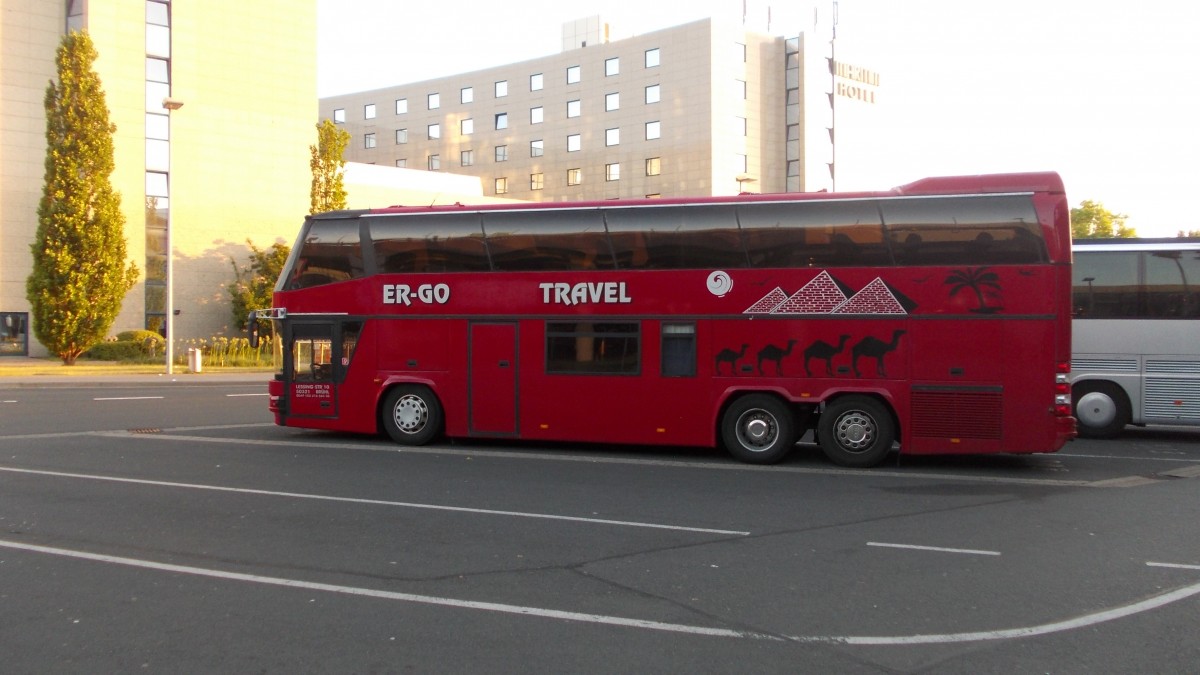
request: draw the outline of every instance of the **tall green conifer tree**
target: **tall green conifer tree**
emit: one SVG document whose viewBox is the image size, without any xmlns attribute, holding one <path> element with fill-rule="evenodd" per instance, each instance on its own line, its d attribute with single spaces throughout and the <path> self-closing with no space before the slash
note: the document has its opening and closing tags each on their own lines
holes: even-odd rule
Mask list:
<svg viewBox="0 0 1200 675">
<path fill-rule="evenodd" d="M 127 262 L 123 215 L 120 210 L 120 195 L 113 190 L 110 180 L 114 167 L 113 126 L 102 86 L 93 66 L 98 54 L 88 34 L 73 32 L 63 38 L 56 56 L 58 83 L 50 82 L 45 93 L 46 131 L 45 185 L 38 210 L 38 228 L 32 250 L 33 270 L 26 283 L 36 338 L 53 354 L 71 366 L 80 354 L 104 338 L 119 312 L 125 295 L 140 276 L 136 265 Z"/>
</svg>

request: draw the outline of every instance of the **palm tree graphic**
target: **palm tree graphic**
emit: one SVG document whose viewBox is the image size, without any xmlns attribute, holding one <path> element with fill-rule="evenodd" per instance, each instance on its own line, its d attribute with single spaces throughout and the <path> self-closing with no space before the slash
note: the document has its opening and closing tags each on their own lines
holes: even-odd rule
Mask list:
<svg viewBox="0 0 1200 675">
<path fill-rule="evenodd" d="M 1002 290 L 999 281 L 999 276 L 988 267 L 980 267 L 955 270 L 951 271 L 944 284 L 954 284 L 948 293 L 952 297 L 962 290 L 968 288 L 975 292 L 980 307 L 971 311 L 978 313 L 994 313 L 1004 309 L 1000 306 L 988 307 L 984 294 L 984 290 L 993 290 L 997 295 Z"/>
</svg>

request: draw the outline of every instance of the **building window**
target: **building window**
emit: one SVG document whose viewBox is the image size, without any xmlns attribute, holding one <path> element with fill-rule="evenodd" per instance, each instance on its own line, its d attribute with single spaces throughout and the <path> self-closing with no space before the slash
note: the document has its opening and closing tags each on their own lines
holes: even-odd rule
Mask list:
<svg viewBox="0 0 1200 675">
<path fill-rule="evenodd" d="M 495 146 L 494 152 L 495 162 L 503 162 L 508 160 L 508 145 L 501 145 L 499 146 Z"/>
<path fill-rule="evenodd" d="M 495 194 L 506 194 L 508 191 L 507 177 L 495 178 L 494 184 Z"/>
<path fill-rule="evenodd" d="M 428 139 L 433 140 L 441 138 L 440 124 L 438 123 L 428 125 L 427 130 L 427 135 Z"/>
<path fill-rule="evenodd" d="M 575 152 L 581 149 L 581 134 L 572 134 L 567 136 L 567 152 Z"/>
<path fill-rule="evenodd" d="M 646 140 L 651 140 L 660 138 L 661 134 L 661 126 L 659 120 L 645 123 L 645 136 Z"/>
<path fill-rule="evenodd" d="M 368 149 L 372 149 L 376 147 L 376 137 L 375 133 L 367 133 L 364 137 L 364 148 Z"/>
<path fill-rule="evenodd" d="M 395 162 L 395 166 L 398 168 L 407 168 L 407 159 L 396 159 Z"/>
<path fill-rule="evenodd" d="M 653 157 L 645 159 L 645 172 L 647 176 L 656 176 L 661 174 L 661 157 Z"/>
<path fill-rule="evenodd" d="M 605 76 L 613 76 L 619 74 L 620 70 L 619 65 L 619 57 L 614 57 L 605 60 Z"/>
<path fill-rule="evenodd" d="M 506 97 L 508 94 L 508 81 L 506 80 L 495 82 L 494 89 L 496 99 L 497 98 Z"/>
<path fill-rule="evenodd" d="M 619 93 L 610 93 L 605 96 L 605 111 L 614 111 L 619 109 L 620 105 L 620 98 Z"/>
<path fill-rule="evenodd" d="M 658 67 L 660 64 L 660 52 L 659 48 L 654 48 L 645 51 L 645 67 L 648 68 Z"/>
<path fill-rule="evenodd" d="M 428 156 L 427 166 L 428 170 L 432 171 L 436 171 L 440 170 L 440 155 L 434 154 Z"/>
<path fill-rule="evenodd" d="M 539 157 L 544 155 L 544 141 L 540 139 L 530 141 L 530 157 Z"/>
<path fill-rule="evenodd" d="M 747 135 L 747 120 L 743 117 L 735 117 L 733 128 L 734 135 L 743 137 Z"/>
<path fill-rule="evenodd" d="M 735 91 L 739 93 L 742 100 L 747 100 L 747 85 L 746 81 L 742 80 L 735 80 Z"/>
<path fill-rule="evenodd" d="M 537 73 L 530 76 L 530 91 L 538 91 L 543 89 L 544 85 L 543 73 Z"/>
<path fill-rule="evenodd" d="M 494 115 L 495 125 L 495 129 L 500 130 L 508 128 L 508 117 L 507 113 L 498 113 Z"/>
<path fill-rule="evenodd" d="M 468 118 L 460 121 L 460 129 L 461 135 L 469 135 L 473 134 L 474 127 L 473 126 L 473 118 Z"/>
<path fill-rule="evenodd" d="M 747 54 L 746 45 L 742 43 L 735 43 L 734 48 L 734 58 L 738 61 L 745 63 L 747 59 Z"/>
<path fill-rule="evenodd" d="M 572 100 L 567 102 L 567 117 L 572 118 L 579 117 L 581 113 L 581 104 L 580 100 Z"/>
<path fill-rule="evenodd" d="M 657 103 L 661 101 L 660 86 L 656 84 L 645 87 L 645 103 L 649 104 Z"/>
<path fill-rule="evenodd" d="M 606 181 L 616 181 L 620 179 L 620 163 L 611 163 L 606 165 Z"/>
<path fill-rule="evenodd" d="M 581 78 L 581 73 L 580 66 L 572 66 L 567 68 L 566 75 L 567 73 L 567 84 L 572 84 L 579 83 Z"/>
<path fill-rule="evenodd" d="M 395 99 L 395 114 L 398 115 L 406 114 L 408 111 L 408 102 L 406 98 L 402 99 Z"/>
<path fill-rule="evenodd" d="M 744 154 L 735 154 L 733 168 L 735 175 L 742 176 L 748 172 L 748 157 Z"/>
<path fill-rule="evenodd" d="M 606 142 L 606 146 L 614 146 L 619 145 L 620 139 L 620 128 L 612 128 L 610 129 L 606 129 L 605 136 Z"/>
<path fill-rule="evenodd" d="M 541 124 L 544 120 L 544 111 L 543 107 L 539 106 L 530 109 L 530 120 L 531 124 Z"/>
<path fill-rule="evenodd" d="M 374 119 L 376 116 L 376 104 L 368 104 L 364 106 L 364 119 Z"/>
<path fill-rule="evenodd" d="M 530 175 L 530 186 L 531 190 L 542 190 L 544 187 L 544 173 L 535 173 Z"/>
<path fill-rule="evenodd" d="M 432 110 L 440 108 L 440 93 L 432 93 L 427 95 L 427 109 Z"/>
<path fill-rule="evenodd" d="M 473 102 L 473 87 L 465 87 L 460 90 L 460 102 L 464 104 L 468 104 Z"/>
<path fill-rule="evenodd" d="M 460 165 L 464 167 L 472 166 L 474 164 L 473 155 L 473 150 L 464 150 L 460 152 Z"/>
<path fill-rule="evenodd" d="M 567 176 L 567 182 L 569 186 L 576 186 L 581 184 L 582 178 L 582 170 L 579 168 L 568 169 Z"/>
<path fill-rule="evenodd" d="M 408 134 L 407 129 L 397 129 L 395 132 L 395 140 L 396 144 L 406 144 L 408 141 Z"/>
<path fill-rule="evenodd" d="M 345 109 L 335 109 L 333 112 L 333 120 L 335 124 L 341 124 L 345 123 Z"/>
</svg>

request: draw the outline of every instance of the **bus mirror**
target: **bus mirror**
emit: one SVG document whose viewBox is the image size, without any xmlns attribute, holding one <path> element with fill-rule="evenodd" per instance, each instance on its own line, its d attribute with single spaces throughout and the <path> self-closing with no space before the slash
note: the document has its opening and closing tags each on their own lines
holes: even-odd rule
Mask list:
<svg viewBox="0 0 1200 675">
<path fill-rule="evenodd" d="M 257 349 L 259 345 L 259 328 L 257 314 L 255 311 L 250 311 L 247 322 L 249 346 L 252 348 Z"/>
</svg>

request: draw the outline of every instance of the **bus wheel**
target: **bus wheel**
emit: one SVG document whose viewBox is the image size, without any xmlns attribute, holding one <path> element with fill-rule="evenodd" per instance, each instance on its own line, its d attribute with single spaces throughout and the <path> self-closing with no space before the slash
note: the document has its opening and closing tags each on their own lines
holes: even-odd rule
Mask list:
<svg viewBox="0 0 1200 675">
<path fill-rule="evenodd" d="M 1113 383 L 1101 381 L 1083 381 L 1076 384 L 1072 389 L 1075 416 L 1078 421 L 1078 433 L 1081 438 L 1108 439 L 1117 437 L 1131 419 L 1131 410 L 1129 402 L 1123 391 Z"/>
<path fill-rule="evenodd" d="M 737 399 L 726 410 L 721 419 L 721 433 L 724 446 L 732 456 L 743 462 L 757 464 L 772 464 L 781 461 L 792 449 L 796 441 L 795 426 L 791 411 L 781 400 L 773 396 L 758 394 L 750 394 Z"/>
<path fill-rule="evenodd" d="M 431 441 L 440 431 L 442 423 L 442 410 L 440 404 L 430 389 L 422 386 L 404 385 L 392 389 L 386 398 L 381 412 L 383 427 L 394 442 L 405 445 L 423 445 Z"/>
<path fill-rule="evenodd" d="M 890 450 L 895 439 L 895 430 L 892 418 L 886 407 L 874 398 L 859 396 L 844 396 L 828 404 L 820 416 L 817 429 L 817 438 L 824 454 L 835 463 L 846 467 L 864 468 L 876 465 L 884 459 Z"/>
</svg>

